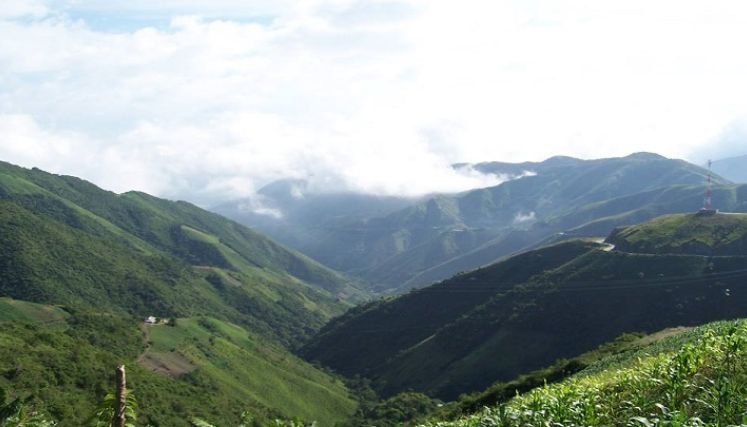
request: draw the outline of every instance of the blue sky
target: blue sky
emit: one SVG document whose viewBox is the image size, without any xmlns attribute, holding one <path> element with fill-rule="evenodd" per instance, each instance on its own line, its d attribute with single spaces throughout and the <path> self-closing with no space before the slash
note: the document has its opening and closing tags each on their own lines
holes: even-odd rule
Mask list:
<svg viewBox="0 0 747 427">
<path fill-rule="evenodd" d="M 178 1 L 151 1 L 147 2 L 137 1 L 101 0 L 95 1 L 87 0 L 61 1 L 47 3 L 52 11 L 66 15 L 69 19 L 82 21 L 93 30 L 105 32 L 131 32 L 146 27 L 152 27 L 162 30 L 168 30 L 170 22 L 174 16 L 185 15 L 195 15 L 207 19 L 230 20 L 243 23 L 257 23 L 263 25 L 268 25 L 282 13 L 282 6 L 263 5 L 259 7 L 256 2 L 218 2 Z"/>
<path fill-rule="evenodd" d="M 280 178 L 311 178 L 317 189 L 347 189 L 386 194 L 420 194 L 435 191 L 455 191 L 496 183 L 496 178 L 455 171 L 448 166 L 455 162 L 540 160 L 558 154 L 589 158 L 619 156 L 642 150 L 697 161 L 747 153 L 747 57 L 741 53 L 747 36 L 747 6 L 743 1 L 543 0 L 522 1 L 372 0 L 168 0 L 92 1 L 5 0 L 0 16 L 0 160 L 83 177 L 114 191 L 136 189 L 168 197 L 180 197 L 202 203 L 249 195 L 265 183 Z"/>
</svg>

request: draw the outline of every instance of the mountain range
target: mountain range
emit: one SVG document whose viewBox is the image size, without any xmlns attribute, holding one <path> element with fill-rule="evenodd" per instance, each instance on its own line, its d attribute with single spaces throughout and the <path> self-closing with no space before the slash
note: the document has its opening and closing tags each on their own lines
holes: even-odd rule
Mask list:
<svg viewBox="0 0 747 427">
<path fill-rule="evenodd" d="M 223 206 L 219 212 L 273 235 L 284 223 L 297 237 L 298 241 L 292 243 L 324 264 L 362 280 L 369 291 L 399 293 L 444 279 L 462 271 L 468 271 L 567 233 L 579 236 L 605 235 L 618 225 L 639 222 L 666 213 L 695 210 L 702 206 L 703 188 L 708 171 L 684 161 L 669 159 L 651 153 L 638 153 L 622 158 L 583 160 L 567 157 L 554 157 L 542 162 L 508 163 L 493 162 L 464 165 L 486 174 L 519 177 L 496 186 L 450 195 L 438 195 L 410 201 L 409 206 L 380 215 L 368 215 L 357 219 L 352 215 L 337 216 L 338 208 L 321 203 L 309 222 L 301 223 L 293 217 L 272 219 L 273 226 L 236 214 L 237 202 Z M 743 211 L 747 206 L 734 204 L 733 187 L 728 180 L 715 176 L 716 202 L 728 210 Z M 404 202 L 388 200 L 385 211 Z M 371 198 L 367 198 L 361 206 L 370 206 Z M 324 197 L 311 194 L 307 198 Z"/>
<path fill-rule="evenodd" d="M 741 286 L 747 270 L 747 214 L 747 187 L 714 175 L 713 202 L 722 212 L 701 212 L 707 169 L 653 154 L 639 153 L 621 158 L 587 160 L 556 156 L 543 162 L 453 165 L 510 178 L 497 186 L 458 193 L 404 198 L 348 193 L 318 193 L 306 181 L 286 180 L 267 185 L 254 199 L 231 202 L 215 208 L 261 232 L 186 202 L 169 201 L 138 192 L 114 194 L 81 179 L 0 163 L 0 413 L 6 396 L 23 399 L 67 426 L 85 425 L 96 404 L 112 387 L 112 367 L 125 363 L 141 408 L 141 423 L 173 426 L 204 425 L 203 419 L 221 425 L 236 425 L 248 416 L 258 425 L 295 416 L 324 425 L 392 425 L 441 406 L 430 397 L 451 400 L 465 393 L 477 393 L 460 400 L 465 408 L 511 393 L 508 383 L 524 391 L 585 368 L 584 362 L 628 345 L 628 338 L 670 327 L 696 325 L 719 319 L 745 316 L 747 296 Z"/>
</svg>

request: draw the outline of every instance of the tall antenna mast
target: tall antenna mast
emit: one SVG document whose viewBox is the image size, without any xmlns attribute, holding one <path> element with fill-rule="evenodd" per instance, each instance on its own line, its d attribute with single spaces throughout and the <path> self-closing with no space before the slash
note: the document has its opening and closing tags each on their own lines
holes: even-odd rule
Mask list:
<svg viewBox="0 0 747 427">
<path fill-rule="evenodd" d="M 707 185 L 705 191 L 704 201 L 704 205 L 703 209 L 707 211 L 713 211 L 712 204 L 712 173 L 711 169 L 712 165 L 712 161 L 710 159 L 708 162 L 708 166 Z"/>
</svg>

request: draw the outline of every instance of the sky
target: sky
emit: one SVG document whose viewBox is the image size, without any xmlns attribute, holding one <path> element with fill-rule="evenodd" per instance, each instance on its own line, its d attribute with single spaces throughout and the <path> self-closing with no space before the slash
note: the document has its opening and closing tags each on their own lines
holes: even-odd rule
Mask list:
<svg viewBox="0 0 747 427">
<path fill-rule="evenodd" d="M 629 0 L 364 0 L 0 0 L 0 160 L 84 178 L 112 191 L 140 190 L 164 197 L 185 199 L 204 205 L 251 195 L 264 184 L 282 178 L 307 178 L 319 191 L 350 190 L 393 195 L 415 195 L 438 191 L 458 191 L 497 183 L 496 178 L 449 167 L 457 162 L 542 160 L 555 154 L 595 159 L 646 151 L 697 162 L 747 153 L 747 24 L 747 1 Z"/>
</svg>

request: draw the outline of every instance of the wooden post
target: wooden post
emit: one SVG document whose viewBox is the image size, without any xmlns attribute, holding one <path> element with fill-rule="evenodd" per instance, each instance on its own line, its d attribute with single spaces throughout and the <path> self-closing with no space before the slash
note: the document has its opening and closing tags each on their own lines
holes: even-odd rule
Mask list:
<svg viewBox="0 0 747 427">
<path fill-rule="evenodd" d="M 116 384 L 115 409 L 113 423 L 113 427 L 125 427 L 126 418 L 125 413 L 127 396 L 126 385 L 126 377 L 125 366 L 123 365 L 116 368 Z"/>
</svg>

